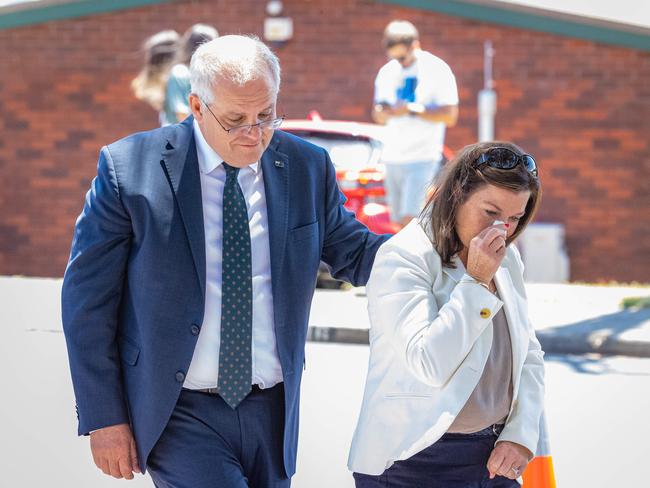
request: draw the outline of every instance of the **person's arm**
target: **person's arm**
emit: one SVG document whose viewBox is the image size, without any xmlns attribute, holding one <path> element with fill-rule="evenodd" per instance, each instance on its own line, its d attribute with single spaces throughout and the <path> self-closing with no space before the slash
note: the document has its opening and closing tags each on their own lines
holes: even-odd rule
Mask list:
<svg viewBox="0 0 650 488">
<path fill-rule="evenodd" d="M 390 106 L 386 103 L 378 103 L 373 106 L 371 113 L 371 117 L 374 122 L 381 125 L 385 125 L 389 117 L 390 113 Z"/>
<path fill-rule="evenodd" d="M 403 356 L 410 372 L 424 383 L 438 388 L 446 384 L 467 356 L 476 341 L 503 304 L 497 297 L 467 275 L 456 286 L 452 292 L 448 302 L 439 306 L 434 296 L 432 288 L 434 279 L 429 273 L 425 257 L 408 253 L 390 243 L 378 253 L 374 267 L 372 278 L 367 288 L 369 313 L 373 326 L 391 335 L 391 341 L 399 354 Z M 488 319 L 482 312 L 483 308 L 491 311 Z"/>
<path fill-rule="evenodd" d="M 538 441 L 540 420 L 544 406 L 544 371 L 543 352 L 534 330 L 528 319 L 525 325 L 528 336 L 528 349 L 522 369 L 518 393 L 515 399 L 513 408 L 490 456 L 487 465 L 491 478 L 499 475 L 516 480 L 534 455 L 536 450 Z M 525 297 L 525 289 L 523 277 L 524 265 L 515 246 L 511 246 L 516 272 L 511 275 L 514 284 Z M 517 468 L 517 473 L 512 468 L 513 466 Z"/>
<path fill-rule="evenodd" d="M 525 325 L 528 336 L 528 348 L 521 375 L 518 393 L 513 410 L 497 442 L 508 441 L 517 443 L 525 447 L 533 454 L 536 450 L 539 434 L 539 426 L 544 404 L 544 363 L 543 358 L 544 354 L 531 323 L 527 321 Z M 512 280 L 525 296 L 525 290 L 523 280 L 523 263 L 516 248 L 513 247 L 513 256 L 518 269 L 517 276 Z"/>
<path fill-rule="evenodd" d="M 84 208 L 76 223 L 69 262 L 65 273 L 62 290 L 62 317 L 79 417 L 79 435 L 110 425 L 128 422 L 128 416 L 122 389 L 121 372 L 116 340 L 118 311 L 125 276 L 125 268 L 131 241 L 131 227 L 130 220 L 120 201 L 116 175 L 108 148 L 101 150 L 98 166 L 98 172 L 87 194 Z"/>
<path fill-rule="evenodd" d="M 522 370 L 518 394 L 512 411 L 506 422 L 504 429 L 497 440 L 487 464 L 491 479 L 498 475 L 513 479 L 517 479 L 528 463 L 534 457 L 539 435 L 539 426 L 544 403 L 544 375 L 543 352 L 532 327 L 529 323 L 529 337 L 528 350 Z M 513 470 L 513 466 L 518 469 Z"/>
<path fill-rule="evenodd" d="M 528 329 L 528 350 L 522 370 L 519 389 L 513 410 L 497 442 L 509 441 L 525 446 L 532 454 L 536 450 L 539 434 L 539 425 L 544 403 L 544 371 L 543 352 L 540 344 L 530 323 Z"/>
<path fill-rule="evenodd" d="M 446 303 L 438 304 L 434 295 L 433 288 L 436 277 L 431 275 L 430 257 L 410 251 L 391 241 L 379 251 L 375 262 L 372 277 L 367 287 L 368 300 L 371 323 L 384 333 L 390 334 L 390 340 L 398 354 L 404 357 L 406 365 L 410 372 L 423 383 L 439 388 L 446 384 L 466 358 L 474 345 L 504 303 L 483 285 L 490 282 L 502 259 L 503 251 L 494 251 L 489 246 L 497 239 L 503 239 L 502 231 L 490 226 L 472 240 L 470 247 L 467 272 L 456 285 Z M 478 371 L 483 367 L 479 364 L 469 364 Z M 434 273 L 442 273 L 440 266 Z"/>
<path fill-rule="evenodd" d="M 97 466 L 105 473 L 118 478 L 133 478 L 132 471 L 140 472 L 121 379 L 120 357 L 116 341 L 118 313 L 125 277 L 125 270 L 132 238 L 131 221 L 120 200 L 117 177 L 109 150 L 105 146 L 100 153 L 98 172 L 87 195 L 84 208 L 76 223 L 70 258 L 65 274 L 62 290 L 62 317 L 77 408 L 79 435 L 90 435 L 93 458 Z"/>
<path fill-rule="evenodd" d="M 522 370 L 518 394 L 515 400 L 513 409 L 507 420 L 504 428 L 496 442 L 487 464 L 491 479 L 498 475 L 513 479 L 517 479 L 535 453 L 539 436 L 539 426 L 544 403 L 544 373 L 543 352 L 532 327 L 529 323 L 529 337 L 528 350 Z M 516 472 L 512 470 L 513 466 L 517 468 Z"/>
<path fill-rule="evenodd" d="M 425 86 L 422 97 L 414 102 L 407 104 L 407 108 L 410 114 L 415 117 L 419 117 L 430 122 L 442 122 L 448 127 L 452 127 L 456 125 L 459 112 L 459 102 L 457 85 L 455 77 L 449 65 L 445 65 L 423 75 L 423 82 Z"/>
<path fill-rule="evenodd" d="M 384 126 L 391 117 L 402 116 L 406 115 L 410 113 L 407 104 L 401 104 L 394 106 L 389 105 L 385 103 L 374 104 L 371 116 L 374 122 Z"/>
<path fill-rule="evenodd" d="M 357 220 L 352 212 L 343 207 L 346 199 L 339 189 L 336 180 L 336 172 L 327 152 L 323 150 L 325 161 L 325 233 L 321 258 L 324 262 L 330 266 L 333 278 L 344 280 L 356 286 L 365 285 L 370 274 L 375 255 L 381 244 L 388 239 L 391 235 L 378 235 L 369 231 L 367 227 Z"/>
<path fill-rule="evenodd" d="M 452 127 L 456 125 L 459 111 L 458 109 L 458 105 L 451 105 L 428 107 L 418 103 L 413 102 L 406 105 L 407 112 L 414 117 L 418 117 L 431 122 L 442 122 L 448 127 Z"/>
<path fill-rule="evenodd" d="M 395 94 L 395 84 L 394 77 L 391 73 L 389 65 L 382 68 L 376 76 L 374 85 L 373 106 L 371 113 L 372 120 L 376 123 L 384 125 L 390 117 L 405 115 L 409 113 L 404 103 L 399 103 Z"/>
<path fill-rule="evenodd" d="M 191 89 L 189 76 L 189 72 L 185 66 L 181 65 L 177 65 L 172 70 L 167 81 L 165 106 L 175 115 L 175 120 L 169 122 L 176 123 L 181 122 L 190 114 L 189 97 Z"/>
</svg>

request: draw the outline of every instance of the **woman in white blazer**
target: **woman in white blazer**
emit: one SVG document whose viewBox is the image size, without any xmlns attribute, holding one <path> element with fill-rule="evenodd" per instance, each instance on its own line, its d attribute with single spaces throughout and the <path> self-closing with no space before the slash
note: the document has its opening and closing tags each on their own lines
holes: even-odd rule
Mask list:
<svg viewBox="0 0 650 488">
<path fill-rule="evenodd" d="M 445 169 L 423 213 L 379 249 L 367 287 L 371 325 L 369 370 L 360 415 L 351 448 L 348 466 L 354 473 L 357 488 L 389 487 L 394 488 L 501 488 L 519 486 L 517 480 L 535 451 L 543 403 L 544 377 L 543 353 L 528 320 L 522 261 L 515 247 L 510 245 L 532 219 L 539 202 L 541 190 L 534 159 L 512 143 L 494 142 L 466 146 Z"/>
</svg>

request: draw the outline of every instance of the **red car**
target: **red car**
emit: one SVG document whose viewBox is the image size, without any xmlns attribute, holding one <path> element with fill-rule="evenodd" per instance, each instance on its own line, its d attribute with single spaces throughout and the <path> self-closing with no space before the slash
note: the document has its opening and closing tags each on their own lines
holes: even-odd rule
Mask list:
<svg viewBox="0 0 650 488">
<path fill-rule="evenodd" d="M 301 120 L 284 120 L 281 130 L 294 134 L 327 150 L 336 169 L 339 187 L 347 199 L 345 206 L 356 214 L 357 218 L 375 233 L 396 233 L 400 227 L 391 221 L 385 200 L 384 179 L 384 166 L 379 162 L 383 146 L 382 139 L 384 127 L 376 124 L 344 121 L 323 121 L 315 114 L 311 119 Z"/>
<path fill-rule="evenodd" d="M 298 136 L 327 150 L 336 169 L 339 187 L 347 199 L 345 206 L 355 213 L 357 218 L 375 233 L 396 233 L 401 227 L 391 220 L 385 198 L 384 179 L 385 170 L 380 161 L 386 127 L 377 124 L 347 121 L 334 121 L 322 120 L 317 112 L 311 112 L 308 119 L 300 120 L 290 119 L 283 122 L 281 129 Z M 454 154 L 445 146 L 443 152 L 444 160 L 450 160 Z"/>
<path fill-rule="evenodd" d="M 384 179 L 385 170 L 380 161 L 385 130 L 384 126 L 368 123 L 345 121 L 323 121 L 316 112 L 312 112 L 309 119 L 301 120 L 285 120 L 281 126 L 282 130 L 298 136 L 327 150 L 336 169 L 339 187 L 347 199 L 345 206 L 356 214 L 357 218 L 375 233 L 396 233 L 400 228 L 399 224 L 391 221 L 385 198 Z M 317 283 L 318 287 L 337 288 L 342 284 L 330 276 L 326 267 L 322 264 Z M 451 151 L 445 147 L 444 155 L 447 160 L 452 157 Z"/>
</svg>

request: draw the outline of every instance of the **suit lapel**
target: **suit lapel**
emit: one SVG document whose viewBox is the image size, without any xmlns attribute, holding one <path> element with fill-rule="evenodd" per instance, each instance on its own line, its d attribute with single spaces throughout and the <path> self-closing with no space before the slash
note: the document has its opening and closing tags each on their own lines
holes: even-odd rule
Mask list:
<svg viewBox="0 0 650 488">
<path fill-rule="evenodd" d="M 205 279 L 206 269 L 204 225 L 203 216 L 201 185 L 196 147 L 193 132 L 193 117 L 189 117 L 182 124 L 173 126 L 169 130 L 165 147 L 161 154 L 162 158 L 161 163 L 166 172 L 176 198 L 184 228 L 188 238 L 196 271 L 204 297 L 205 295 Z"/>
<path fill-rule="evenodd" d="M 458 255 L 454 255 L 452 259 L 452 263 L 455 267 L 443 266 L 442 269 L 443 273 L 450 277 L 454 282 L 458 283 L 462 278 L 466 272 L 466 269 Z"/>
<path fill-rule="evenodd" d="M 522 343 L 521 313 L 518 306 L 516 292 L 507 267 L 501 266 L 495 275 L 495 281 L 506 315 L 511 340 L 513 361 L 512 365 L 513 383 L 513 399 L 516 398 L 519 384 L 520 372 L 527 350 L 526 345 Z"/>
<path fill-rule="evenodd" d="M 287 155 L 278 151 L 279 139 L 275 134 L 270 144 L 263 154 L 261 160 L 265 190 L 269 229 L 269 242 L 271 262 L 272 288 L 276 304 L 282 287 L 279 281 L 282 275 L 281 271 L 284 264 L 285 251 L 288 228 L 289 206 L 289 159 Z M 285 320 L 277 314 L 283 307 L 276 307 L 276 325 L 283 327 Z"/>
</svg>

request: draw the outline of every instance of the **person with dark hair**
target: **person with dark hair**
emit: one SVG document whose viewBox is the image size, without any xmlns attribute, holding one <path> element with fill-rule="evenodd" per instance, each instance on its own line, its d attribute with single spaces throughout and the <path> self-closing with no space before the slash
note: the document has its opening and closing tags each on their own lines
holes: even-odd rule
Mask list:
<svg viewBox="0 0 650 488">
<path fill-rule="evenodd" d="M 169 69 L 174 59 L 179 34 L 173 30 L 163 30 L 147 38 L 143 44 L 142 48 L 145 58 L 144 65 L 139 74 L 131 81 L 131 88 L 136 98 L 148 104 L 158 113 L 161 126 L 168 125 L 163 108 Z"/>
<path fill-rule="evenodd" d="M 512 243 L 531 220 L 540 202 L 541 190 L 535 159 L 507 141 L 468 145 L 446 166 L 423 212 L 378 251 L 367 287 L 370 322 L 370 360 L 363 402 L 348 461 L 358 488 L 386 487 L 395 488 L 506 488 L 519 486 L 517 481 L 537 446 L 544 391 L 543 352 L 528 319 L 522 260 Z"/>
<path fill-rule="evenodd" d="M 433 179 L 442 165 L 443 149 L 446 127 L 455 126 L 458 115 L 458 96 L 456 82 L 453 72 L 443 60 L 420 48 L 419 33 L 413 24 L 407 21 L 395 20 L 388 24 L 384 32 L 383 46 L 390 61 L 379 70 L 375 82 L 374 105 L 371 116 L 375 122 L 386 125 L 386 137 L 382 159 L 386 167 L 385 182 L 387 199 L 392 221 L 405 225 L 420 212 L 425 201 L 427 186 Z"/>
<path fill-rule="evenodd" d="M 167 81 L 164 108 L 165 118 L 171 124 L 183 121 L 191 112 L 189 98 L 191 89 L 189 65 L 193 54 L 200 45 L 218 37 L 218 31 L 214 27 L 203 24 L 194 24 L 177 41 L 176 55 Z"/>
</svg>

